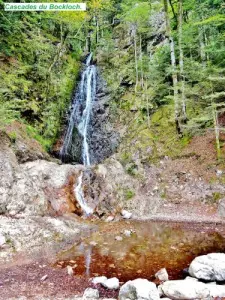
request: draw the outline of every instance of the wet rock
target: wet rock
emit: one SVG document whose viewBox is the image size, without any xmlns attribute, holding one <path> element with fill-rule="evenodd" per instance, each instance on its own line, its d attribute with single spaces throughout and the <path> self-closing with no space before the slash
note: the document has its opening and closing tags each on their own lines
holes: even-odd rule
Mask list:
<svg viewBox="0 0 225 300">
<path fill-rule="evenodd" d="M 132 217 L 132 213 L 129 212 L 125 210 L 123 210 L 122 209 L 121 214 L 124 219 L 130 219 Z"/>
<path fill-rule="evenodd" d="M 99 295 L 99 291 L 97 289 L 87 288 L 84 292 L 82 300 L 96 300 L 100 298 Z"/>
<path fill-rule="evenodd" d="M 129 281 L 122 286 L 119 293 L 119 300 L 158 300 L 160 299 L 158 290 L 157 289 L 155 284 L 151 282 L 146 279 L 135 279 L 137 280 Z"/>
<path fill-rule="evenodd" d="M 119 289 L 119 280 L 115 277 L 113 278 L 108 279 L 100 284 L 102 284 L 102 285 L 108 289 L 112 290 L 116 290 Z"/>
<path fill-rule="evenodd" d="M 225 217 L 225 199 L 221 199 L 219 202 L 218 207 L 218 213 L 221 217 Z"/>
<path fill-rule="evenodd" d="M 169 279 L 169 277 L 166 269 L 164 268 L 160 269 L 155 275 L 155 277 L 159 279 L 161 281 L 168 281 Z"/>
<path fill-rule="evenodd" d="M 174 280 L 170 281 L 166 281 L 166 282 L 162 284 L 162 290 L 164 295 L 172 299 L 176 300 L 180 300 L 180 299 L 184 300 L 199 299 L 205 299 L 210 296 L 210 294 L 209 290 L 205 284 L 200 282 L 196 282 L 188 280 Z"/>
<path fill-rule="evenodd" d="M 103 276 L 98 276 L 100 277 L 96 277 L 92 279 L 92 283 L 97 284 L 103 284 L 106 280 L 107 282 L 107 277 Z"/>
<path fill-rule="evenodd" d="M 211 254 L 200 256 L 195 258 L 190 265 L 189 270 L 190 275 L 199 279 L 207 280 L 208 281 L 224 281 L 225 279 L 225 254 L 223 253 L 211 253 Z"/>
</svg>

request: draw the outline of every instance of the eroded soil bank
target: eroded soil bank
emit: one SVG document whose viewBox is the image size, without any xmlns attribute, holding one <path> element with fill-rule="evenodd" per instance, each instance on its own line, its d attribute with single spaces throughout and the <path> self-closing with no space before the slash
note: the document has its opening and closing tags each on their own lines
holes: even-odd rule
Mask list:
<svg viewBox="0 0 225 300">
<path fill-rule="evenodd" d="M 46 252 L 46 256 L 41 258 L 37 255 L 30 258 L 29 262 L 24 258 L 16 258 L 13 265 L 1 265 L 0 286 L 0 299 L 18 299 L 23 296 L 29 299 L 66 299 L 77 295 L 81 295 L 86 288 L 91 286 L 90 277 L 105 275 L 109 277 L 115 276 L 119 278 L 121 283 L 131 279 L 140 278 L 146 278 L 156 282 L 154 275 L 160 268 L 165 267 L 168 271 L 170 279 L 184 278 L 184 269 L 188 267 L 193 258 L 199 255 L 214 252 L 225 252 L 225 229 L 223 225 L 210 224 L 206 225 L 189 223 L 174 223 L 142 221 L 121 221 L 112 223 L 94 222 L 93 229 L 88 234 L 83 231 L 80 237 L 72 247 L 68 246 L 56 255 Z M 117 292 L 110 292 L 103 288 L 100 288 L 101 297 L 116 298 Z M 72 266 L 74 271 L 74 276 L 68 276 L 66 265 Z M 47 275 L 44 281 L 40 279 Z M 126 234 L 129 230 L 132 234 Z M 89 221 L 90 228 L 92 226 Z M 51 257 L 47 257 L 49 253 Z"/>
</svg>

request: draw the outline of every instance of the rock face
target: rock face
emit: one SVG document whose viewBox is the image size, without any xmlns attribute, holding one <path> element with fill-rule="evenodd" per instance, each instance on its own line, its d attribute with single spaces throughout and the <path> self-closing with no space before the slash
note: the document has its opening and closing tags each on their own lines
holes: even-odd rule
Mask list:
<svg viewBox="0 0 225 300">
<path fill-rule="evenodd" d="M 99 70 L 98 72 L 97 77 L 97 89 L 96 100 L 93 104 L 92 110 L 92 114 L 90 122 L 90 133 L 89 131 L 90 139 L 90 152 L 92 159 L 92 163 L 99 163 L 114 153 L 119 143 L 120 138 L 119 133 L 115 131 L 110 120 L 110 115 L 109 106 L 110 96 L 108 93 L 105 81 L 101 78 Z"/>
<path fill-rule="evenodd" d="M 211 254 L 200 256 L 195 258 L 190 265 L 189 270 L 190 275 L 199 279 L 201 279 L 211 281 L 224 281 L 225 279 L 225 254 L 223 253 L 211 253 Z"/>
<path fill-rule="evenodd" d="M 160 299 L 158 290 L 157 289 L 155 284 L 145 279 L 135 279 L 137 280 L 129 281 L 122 286 L 119 293 L 119 300 L 158 300 Z"/>
<path fill-rule="evenodd" d="M 206 284 L 199 282 L 192 281 L 188 280 L 175 280 L 171 281 L 168 281 L 162 284 L 162 286 L 161 286 L 163 294 L 169 298 L 176 300 L 182 300 L 201 299 L 207 299 L 210 295 L 209 289 L 208 289 Z"/>
</svg>

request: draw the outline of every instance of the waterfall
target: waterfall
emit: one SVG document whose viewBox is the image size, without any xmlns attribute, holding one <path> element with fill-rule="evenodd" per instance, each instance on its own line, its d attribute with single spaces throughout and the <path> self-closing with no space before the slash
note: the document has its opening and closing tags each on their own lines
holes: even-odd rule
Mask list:
<svg viewBox="0 0 225 300">
<path fill-rule="evenodd" d="M 85 65 L 86 65 L 81 77 L 81 81 L 79 85 L 73 101 L 71 113 L 68 126 L 62 147 L 60 153 L 62 160 L 68 155 L 71 150 L 73 142 L 73 134 L 75 129 L 78 129 L 79 134 L 82 138 L 82 160 L 83 164 L 87 167 L 91 165 L 91 158 L 89 150 L 89 137 L 88 139 L 90 118 L 92 110 L 92 102 L 94 101 L 96 94 L 96 80 L 97 74 L 95 65 L 91 65 L 92 53 L 87 57 Z M 88 215 L 93 213 L 93 209 L 88 206 L 85 199 L 82 187 L 83 175 L 82 171 L 78 179 L 78 184 L 75 186 L 74 191 L 77 199 L 83 211 Z"/>
</svg>

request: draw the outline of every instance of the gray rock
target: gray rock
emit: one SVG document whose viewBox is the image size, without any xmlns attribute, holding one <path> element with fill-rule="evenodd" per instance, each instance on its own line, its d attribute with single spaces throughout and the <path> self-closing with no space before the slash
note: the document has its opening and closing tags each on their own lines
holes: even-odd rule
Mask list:
<svg viewBox="0 0 225 300">
<path fill-rule="evenodd" d="M 155 284 L 145 279 L 135 279 L 137 280 L 129 281 L 122 286 L 119 293 L 119 300 L 158 300 L 160 299 L 158 290 L 157 289 Z"/>
<path fill-rule="evenodd" d="M 171 281 L 166 281 L 166 282 L 162 284 L 162 290 L 164 295 L 172 299 L 179 300 L 204 299 L 205 299 L 210 296 L 210 294 L 209 290 L 205 284 L 200 282 L 197 282 L 189 280 L 173 280 Z"/>
<path fill-rule="evenodd" d="M 169 279 L 169 277 L 166 269 L 164 268 L 160 269 L 155 275 L 155 277 L 159 279 L 161 281 L 168 281 Z"/>
<path fill-rule="evenodd" d="M 197 257 L 192 261 L 190 265 L 189 270 L 190 275 L 199 279 L 201 279 L 211 281 L 224 281 L 225 279 L 225 254 L 223 253 L 212 253 L 210 254 Z"/>
<path fill-rule="evenodd" d="M 82 300 L 96 300 L 100 298 L 99 295 L 99 291 L 97 289 L 87 288 L 84 292 L 84 294 Z"/>
<path fill-rule="evenodd" d="M 111 278 L 106 280 L 101 283 L 102 285 L 108 289 L 112 290 L 116 290 L 119 289 L 119 280 L 115 277 L 113 278 Z"/>
</svg>

